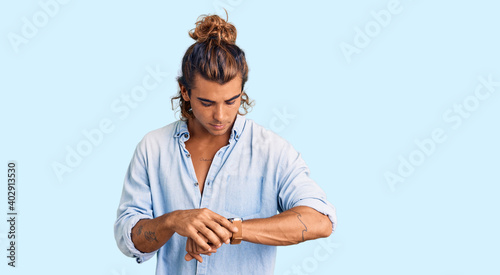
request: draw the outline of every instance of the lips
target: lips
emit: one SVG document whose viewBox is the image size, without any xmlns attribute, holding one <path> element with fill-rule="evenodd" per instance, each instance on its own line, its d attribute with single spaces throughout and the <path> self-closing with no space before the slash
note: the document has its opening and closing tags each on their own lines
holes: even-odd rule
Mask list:
<svg viewBox="0 0 500 275">
<path fill-rule="evenodd" d="M 219 125 L 209 124 L 214 127 L 214 128 L 219 130 L 224 128 L 224 125 Z"/>
</svg>

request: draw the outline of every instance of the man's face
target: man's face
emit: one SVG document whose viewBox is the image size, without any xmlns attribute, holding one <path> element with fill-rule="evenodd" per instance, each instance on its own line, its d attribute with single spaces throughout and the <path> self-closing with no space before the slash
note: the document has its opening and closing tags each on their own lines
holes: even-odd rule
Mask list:
<svg viewBox="0 0 500 275">
<path fill-rule="evenodd" d="M 195 117 L 192 121 L 195 125 L 195 127 L 206 130 L 209 134 L 217 136 L 224 135 L 227 131 L 231 129 L 239 109 L 241 101 L 241 90 L 242 80 L 240 77 L 236 77 L 223 85 L 221 85 L 215 82 L 206 80 L 198 74 L 195 77 L 194 87 L 191 91 L 191 96 L 188 98 L 187 90 L 181 87 L 182 95 L 185 101 L 190 101 L 192 110 Z"/>
</svg>

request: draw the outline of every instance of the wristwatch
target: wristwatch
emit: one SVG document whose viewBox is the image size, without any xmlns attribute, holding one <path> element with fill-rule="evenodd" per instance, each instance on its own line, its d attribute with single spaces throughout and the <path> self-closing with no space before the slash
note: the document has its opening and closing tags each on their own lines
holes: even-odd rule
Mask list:
<svg viewBox="0 0 500 275">
<path fill-rule="evenodd" d="M 230 240 L 230 244 L 240 244 L 242 240 L 242 223 L 243 219 L 241 218 L 229 218 L 228 220 L 231 222 L 238 228 L 238 232 L 232 234 L 232 236 Z"/>
</svg>

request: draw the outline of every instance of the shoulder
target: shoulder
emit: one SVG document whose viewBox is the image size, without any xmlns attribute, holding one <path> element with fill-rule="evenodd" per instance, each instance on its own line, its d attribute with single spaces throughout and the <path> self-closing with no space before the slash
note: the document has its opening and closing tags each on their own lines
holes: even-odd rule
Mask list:
<svg viewBox="0 0 500 275">
<path fill-rule="evenodd" d="M 139 143 L 140 146 L 147 147 L 162 147 L 170 143 L 174 137 L 181 121 L 177 120 L 168 124 L 164 126 L 150 131 L 144 135 L 142 139 Z"/>
<path fill-rule="evenodd" d="M 286 140 L 271 130 L 264 127 L 253 120 L 248 118 L 246 118 L 245 128 L 249 130 L 252 136 L 255 136 L 264 138 L 272 140 L 286 141 Z"/>
<path fill-rule="evenodd" d="M 268 150 L 272 148 L 272 151 L 278 151 L 287 150 L 292 147 L 290 143 L 287 140 L 271 130 L 264 127 L 251 119 L 246 118 L 245 131 L 248 130 L 251 142 L 256 144 L 260 147 L 264 147 Z"/>
</svg>

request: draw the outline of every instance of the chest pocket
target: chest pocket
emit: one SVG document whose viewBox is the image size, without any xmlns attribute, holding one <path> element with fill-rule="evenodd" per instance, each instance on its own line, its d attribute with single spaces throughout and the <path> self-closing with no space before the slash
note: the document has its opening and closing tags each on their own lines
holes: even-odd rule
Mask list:
<svg viewBox="0 0 500 275">
<path fill-rule="evenodd" d="M 231 175 L 231 174 L 227 176 L 225 188 L 225 210 L 235 217 L 240 217 L 244 218 L 250 216 L 260 213 L 262 204 L 262 200 L 263 194 L 262 195 L 264 178 L 261 176 L 245 176 Z"/>
</svg>

